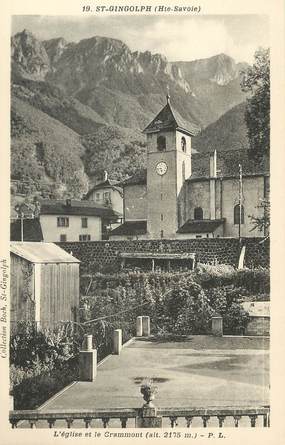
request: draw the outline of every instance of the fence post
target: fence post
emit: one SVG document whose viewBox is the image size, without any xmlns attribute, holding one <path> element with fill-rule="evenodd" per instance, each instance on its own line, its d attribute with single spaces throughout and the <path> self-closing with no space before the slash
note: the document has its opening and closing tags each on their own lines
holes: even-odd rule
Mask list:
<svg viewBox="0 0 285 445">
<path fill-rule="evenodd" d="M 84 339 L 82 349 L 79 354 L 79 381 L 94 381 L 96 377 L 97 369 L 97 350 L 93 349 L 92 342 L 92 335 L 84 335 Z"/>
<path fill-rule="evenodd" d="M 120 354 L 122 346 L 122 330 L 120 329 L 115 329 L 113 333 L 113 354 L 118 355 Z"/>
<path fill-rule="evenodd" d="M 141 392 L 143 395 L 143 397 L 146 402 L 139 411 L 136 420 L 136 428 L 162 428 L 162 417 L 157 415 L 157 409 L 152 402 L 157 392 L 157 387 L 152 385 L 151 380 L 145 384 L 141 386 Z"/>
<path fill-rule="evenodd" d="M 143 335 L 142 324 L 142 316 L 138 316 L 136 320 L 136 335 L 137 337 L 141 337 Z"/>
<path fill-rule="evenodd" d="M 217 336 L 223 336 L 223 320 L 221 316 L 215 316 L 213 317 L 212 318 L 212 335 Z"/>
</svg>

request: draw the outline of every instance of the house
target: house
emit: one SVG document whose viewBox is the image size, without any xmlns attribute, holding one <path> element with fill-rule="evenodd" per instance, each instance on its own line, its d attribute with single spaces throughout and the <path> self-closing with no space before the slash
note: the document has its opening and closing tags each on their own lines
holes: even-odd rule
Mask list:
<svg viewBox="0 0 285 445">
<path fill-rule="evenodd" d="M 79 265 L 80 261 L 53 243 L 33 242 L 11 242 L 10 249 L 11 275 L 13 278 L 10 285 L 10 296 L 11 300 L 10 309 L 11 313 L 10 318 L 12 329 L 16 328 L 16 323 L 20 321 L 31 321 L 42 327 L 52 327 L 62 321 L 76 321 L 76 315 L 79 304 Z"/>
<path fill-rule="evenodd" d="M 85 200 L 85 201 L 66 199 L 68 200 L 42 200 L 40 210 L 40 221 L 44 242 L 87 241 L 103 240 L 106 236 L 109 228 L 112 223 L 117 221 L 119 216 L 115 211 L 110 208 L 94 202 Z"/>
<path fill-rule="evenodd" d="M 242 237 L 265 236 L 257 228 L 253 230 L 251 216 L 259 217 L 264 215 L 264 210 L 259 204 L 269 195 L 269 157 L 253 159 L 249 150 L 233 150 L 216 152 L 193 153 L 191 145 L 192 138 L 199 134 L 199 129 L 195 123 L 185 122 L 172 107 L 168 95 L 166 104 L 144 131 L 147 139 L 147 168 L 139 171 L 123 183 L 124 205 L 123 224 L 113 230 L 110 235 L 112 239 L 152 239 L 163 238 L 170 239 L 216 237 Z"/>
<path fill-rule="evenodd" d="M 102 179 L 98 181 L 93 186 L 88 192 L 85 197 L 86 200 L 93 201 L 97 204 L 107 206 L 111 208 L 115 211 L 122 216 L 123 214 L 123 191 L 118 182 L 109 179 L 106 170 Z"/>
</svg>

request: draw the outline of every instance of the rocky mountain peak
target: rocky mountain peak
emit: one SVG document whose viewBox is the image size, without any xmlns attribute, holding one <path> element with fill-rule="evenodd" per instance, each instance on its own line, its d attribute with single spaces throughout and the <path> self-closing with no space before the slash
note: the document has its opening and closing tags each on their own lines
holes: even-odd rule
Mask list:
<svg viewBox="0 0 285 445">
<path fill-rule="evenodd" d="M 48 55 L 42 42 L 37 39 L 31 32 L 25 29 L 23 32 L 18 33 L 11 38 L 11 55 L 13 63 L 17 65 L 18 70 L 24 77 L 37 79 L 38 80 L 44 79 L 45 76 L 50 69 L 50 61 Z"/>
<path fill-rule="evenodd" d="M 51 63 L 51 64 L 55 64 L 62 54 L 68 45 L 68 42 L 63 38 L 54 38 L 56 39 L 46 40 L 48 41 L 43 41 L 43 44 L 45 48 Z"/>
</svg>

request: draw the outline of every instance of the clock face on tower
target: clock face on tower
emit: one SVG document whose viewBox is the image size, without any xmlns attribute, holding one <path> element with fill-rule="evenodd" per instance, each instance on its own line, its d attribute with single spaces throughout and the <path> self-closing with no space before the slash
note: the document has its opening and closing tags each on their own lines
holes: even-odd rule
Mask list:
<svg viewBox="0 0 285 445">
<path fill-rule="evenodd" d="M 157 174 L 161 176 L 165 174 L 166 173 L 168 168 L 167 164 L 163 161 L 159 162 L 156 166 L 156 170 Z"/>
</svg>

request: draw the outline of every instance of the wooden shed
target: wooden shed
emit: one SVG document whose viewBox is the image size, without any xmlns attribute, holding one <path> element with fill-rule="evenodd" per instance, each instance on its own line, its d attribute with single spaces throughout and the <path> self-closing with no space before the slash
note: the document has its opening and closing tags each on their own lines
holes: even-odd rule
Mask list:
<svg viewBox="0 0 285 445">
<path fill-rule="evenodd" d="M 11 323 L 11 328 L 14 329 L 17 321 L 35 321 L 39 326 L 52 328 L 61 321 L 75 321 L 77 310 L 79 306 L 79 265 L 80 261 L 53 243 L 33 242 L 12 242 L 10 246 L 11 260 L 11 313 L 10 317 Z"/>
</svg>

